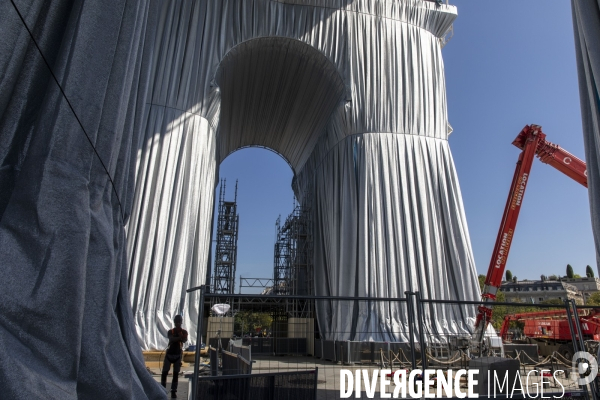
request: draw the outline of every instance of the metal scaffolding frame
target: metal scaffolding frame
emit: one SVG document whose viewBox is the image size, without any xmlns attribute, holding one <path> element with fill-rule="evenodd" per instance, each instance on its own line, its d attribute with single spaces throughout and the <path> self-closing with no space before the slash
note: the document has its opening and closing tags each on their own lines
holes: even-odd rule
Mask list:
<svg viewBox="0 0 600 400">
<path fill-rule="evenodd" d="M 239 281 L 240 281 L 238 286 L 239 290 L 239 294 L 243 294 L 242 293 L 243 288 L 261 288 L 263 289 L 261 294 L 265 295 L 272 294 L 273 280 L 272 278 L 252 278 L 254 277 L 246 278 L 240 276 Z"/>
<path fill-rule="evenodd" d="M 220 294 L 233 294 L 235 287 L 235 281 L 237 254 L 238 226 L 239 220 L 239 216 L 237 212 L 237 192 L 238 182 L 236 179 L 235 194 L 234 201 L 225 201 L 226 184 L 226 180 L 222 179 L 220 183 L 219 206 L 217 225 L 217 232 L 213 281 L 213 293 Z"/>
<path fill-rule="evenodd" d="M 314 294 L 313 242 L 312 235 L 312 210 L 310 204 L 310 195 L 305 193 L 302 204 L 295 202 L 293 211 L 288 216 L 282 225 L 280 216 L 276 222 L 277 237 L 274 247 L 274 265 L 273 294 L 278 295 L 309 296 Z M 313 312 L 311 304 L 303 300 L 296 300 L 289 303 L 285 316 L 274 316 L 279 320 L 283 320 L 289 317 L 312 318 Z"/>
</svg>

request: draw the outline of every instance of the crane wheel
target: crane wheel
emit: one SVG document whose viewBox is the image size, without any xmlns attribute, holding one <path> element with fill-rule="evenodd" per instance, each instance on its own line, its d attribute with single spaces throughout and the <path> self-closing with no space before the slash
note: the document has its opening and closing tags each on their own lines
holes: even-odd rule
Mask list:
<svg viewBox="0 0 600 400">
<path fill-rule="evenodd" d="M 573 350 L 570 346 L 563 344 L 558 349 L 559 354 L 561 354 L 565 359 L 570 360 L 572 359 L 574 352 L 573 354 Z"/>
</svg>

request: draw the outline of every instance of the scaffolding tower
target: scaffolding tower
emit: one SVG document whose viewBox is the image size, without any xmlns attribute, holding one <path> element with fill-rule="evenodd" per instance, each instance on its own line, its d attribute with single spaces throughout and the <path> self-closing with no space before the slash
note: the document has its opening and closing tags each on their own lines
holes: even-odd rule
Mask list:
<svg viewBox="0 0 600 400">
<path fill-rule="evenodd" d="M 274 266 L 273 295 L 314 295 L 314 284 L 312 224 L 310 201 L 310 196 L 305 194 L 302 205 L 295 202 L 293 211 L 282 224 L 280 215 L 276 222 L 276 240 L 274 248 Z M 312 317 L 312 306 L 305 300 L 292 300 L 287 308 L 287 317 L 308 318 Z"/>
<path fill-rule="evenodd" d="M 225 201 L 226 184 L 226 180 L 222 179 L 220 183 L 219 206 L 218 210 L 217 231 L 214 272 L 213 277 L 213 293 L 222 294 L 234 294 L 237 253 L 238 228 L 239 216 L 237 213 L 237 190 L 238 182 L 236 181 L 234 201 Z"/>
</svg>

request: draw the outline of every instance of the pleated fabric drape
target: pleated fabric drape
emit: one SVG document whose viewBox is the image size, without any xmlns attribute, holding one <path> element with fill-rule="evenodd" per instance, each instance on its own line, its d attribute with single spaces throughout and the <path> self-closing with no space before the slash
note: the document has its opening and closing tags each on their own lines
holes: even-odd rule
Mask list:
<svg viewBox="0 0 600 400">
<path fill-rule="evenodd" d="M 600 34 L 600 3 L 596 0 L 586 1 L 572 0 L 572 8 L 577 64 L 579 83 L 585 153 L 592 225 L 595 240 L 597 267 L 600 274 L 600 99 L 599 94 L 600 86 L 600 45 L 598 41 Z"/>
<path fill-rule="evenodd" d="M 173 327 L 173 317 L 178 314 L 182 315 L 188 330 L 195 328 L 198 315 L 199 292 L 187 294 L 185 289 L 203 284 L 206 276 L 206 265 L 210 242 L 210 228 L 213 211 L 214 185 L 216 174 L 216 140 L 214 131 L 206 119 L 200 116 L 161 106 L 151 105 L 146 115 L 145 135 L 138 159 L 138 173 L 136 182 L 135 201 L 127 231 L 128 237 L 127 249 L 130 262 L 129 281 L 135 323 L 140 341 L 145 349 L 164 349 L 167 344 L 167 331 Z"/>
<path fill-rule="evenodd" d="M 0 2 L 0 178 L 0 264 L 3 278 L 0 282 L 0 384 L 3 398 L 90 399 L 120 399 L 165 398 L 165 392 L 146 370 L 133 322 L 127 281 L 128 269 L 125 248 L 125 225 L 132 205 L 136 159 L 146 88 L 143 58 L 150 50 L 148 42 L 153 36 L 150 15 L 154 14 L 150 2 L 117 0 L 108 6 L 102 2 L 44 1 L 15 1 L 81 122 L 82 129 L 59 89 L 10 1 Z"/>
<path fill-rule="evenodd" d="M 318 294 L 338 295 L 403 296 L 405 290 L 420 290 L 425 297 L 451 299 L 476 299 L 479 292 L 459 188 L 447 142 L 448 126 L 444 76 L 440 39 L 456 18 L 456 8 L 420 0 L 388 1 L 380 0 L 226 1 L 184 1 L 163 3 L 158 18 L 143 141 L 139 151 L 134 210 L 128 229 L 131 292 L 137 331 L 144 348 L 163 348 L 166 344 L 166 331 L 174 314 L 183 313 L 186 326 L 194 332 L 197 313 L 196 298 L 185 294 L 186 288 L 203 284 L 208 266 L 208 241 L 218 164 L 230 153 L 245 146 L 266 146 L 284 157 L 295 173 L 294 189 L 301 200 L 307 188 L 314 188 L 315 265 Z M 381 323 L 389 334 L 406 321 L 406 314 L 395 308 L 358 309 L 350 325 L 342 326 L 333 321 L 344 313 L 330 306 L 329 316 L 319 311 L 319 324 L 325 335 L 364 339 L 346 328 L 365 332 Z M 447 333 L 466 332 L 474 309 L 438 310 L 442 316 L 429 330 Z M 344 286 L 347 279 L 361 281 L 362 287 Z"/>
<path fill-rule="evenodd" d="M 317 294 L 368 297 L 405 297 L 404 291 L 419 291 L 424 298 L 451 300 L 476 300 L 479 288 L 473 269 L 473 261 L 467 227 L 463 216 L 461 195 L 447 141 L 414 135 L 382 133 L 349 136 L 330 152 L 317 171 L 314 196 L 315 208 L 315 281 Z M 408 323 L 405 306 L 392 302 L 344 302 L 332 301 L 328 304 L 319 301 L 319 327 L 327 340 L 351 340 L 408 341 Z M 472 328 L 474 307 L 433 306 L 425 310 L 426 330 L 429 338 L 451 334 L 467 334 Z"/>
<path fill-rule="evenodd" d="M 459 187 L 447 141 L 448 123 L 440 39 L 456 18 L 456 8 L 420 0 L 239 0 L 121 1 L 109 6 L 61 1 L 18 1 L 99 153 L 97 157 L 51 79 L 9 3 L 2 4 L 0 80 L 0 158 L 0 250 L 7 278 L 2 284 L 2 353 L 15 363 L 0 368 L 2 383 L 26 379 L 33 394 L 58 385 L 67 397 L 88 397 L 99 383 L 107 390 L 95 395 L 117 398 L 155 397 L 163 393 L 146 375 L 134 337 L 146 348 L 163 349 L 174 314 L 181 313 L 194 342 L 199 295 L 187 295 L 184 289 L 204 283 L 209 261 L 210 229 L 219 162 L 241 146 L 266 145 L 285 157 L 295 174 L 293 186 L 299 198 L 313 188 L 316 294 L 382 296 L 402 296 L 404 290 L 419 290 L 427 298 L 476 299 L 478 289 Z M 339 304 L 331 303 L 317 310 L 320 329 L 326 337 L 369 339 L 367 331 L 378 332 L 381 339 L 406 340 L 396 328 L 406 325 L 405 311 L 394 305 L 375 304 L 351 308 L 352 319 L 342 320 Z M 467 332 L 473 309 L 446 308 L 425 324 L 430 332 Z M 21 355 L 28 347 L 36 360 L 26 366 Z M 115 184 L 114 190 L 99 159 L 104 163 Z"/>
</svg>

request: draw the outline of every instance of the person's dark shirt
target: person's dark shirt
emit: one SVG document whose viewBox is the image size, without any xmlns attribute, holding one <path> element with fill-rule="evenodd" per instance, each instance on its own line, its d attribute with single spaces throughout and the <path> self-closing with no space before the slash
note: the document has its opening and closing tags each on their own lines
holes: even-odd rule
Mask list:
<svg viewBox="0 0 600 400">
<path fill-rule="evenodd" d="M 188 332 L 184 329 L 180 328 L 174 328 L 168 331 L 169 345 L 167 350 L 167 354 L 173 355 L 177 355 L 181 354 L 182 349 L 183 345 L 187 340 L 188 336 Z"/>
</svg>

